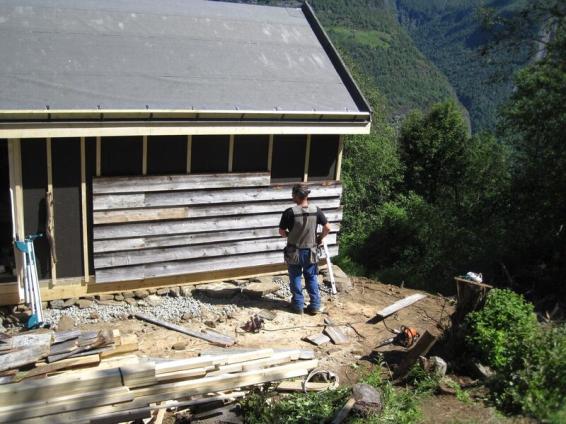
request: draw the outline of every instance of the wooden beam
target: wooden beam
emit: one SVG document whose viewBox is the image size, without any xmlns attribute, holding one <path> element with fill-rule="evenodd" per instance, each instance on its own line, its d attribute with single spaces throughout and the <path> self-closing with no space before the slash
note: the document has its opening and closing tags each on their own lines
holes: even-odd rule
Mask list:
<svg viewBox="0 0 566 424">
<path fill-rule="evenodd" d="M 52 285 L 55 286 L 57 282 L 57 265 L 56 252 L 54 248 L 56 244 L 54 205 L 53 202 L 53 179 L 51 138 L 46 138 L 46 145 L 47 169 L 47 188 L 46 201 L 48 221 L 47 228 L 47 236 L 50 242 L 50 253 L 51 277 Z"/>
<path fill-rule="evenodd" d="M 192 135 L 189 134 L 187 137 L 187 150 L 186 167 L 187 165 L 186 172 L 187 174 L 191 174 L 191 170 L 192 150 Z"/>
<path fill-rule="evenodd" d="M 423 335 L 419 337 L 419 338 L 413 347 L 406 353 L 401 362 L 397 368 L 394 373 L 394 377 L 397 379 L 405 376 L 413 365 L 418 360 L 419 356 L 426 356 L 427 354 L 436 342 L 436 338 L 432 334 L 427 331 L 425 331 Z"/>
<path fill-rule="evenodd" d="M 309 134 L 308 133 L 307 138 L 305 152 L 305 158 L 304 169 L 303 182 L 307 182 L 308 180 L 308 172 L 310 160 L 311 140 L 311 135 Z"/>
<path fill-rule="evenodd" d="M 336 170 L 336 175 L 335 179 L 340 182 L 341 176 L 341 170 L 343 154 L 344 142 L 344 136 L 340 134 L 339 139 L 339 143 L 337 155 Z"/>
<path fill-rule="evenodd" d="M 14 216 L 11 218 L 14 220 L 13 224 L 17 238 L 21 238 L 25 237 L 23 213 L 24 204 L 23 203 L 23 193 L 21 163 L 21 148 L 19 139 L 10 139 L 8 142 L 8 155 L 9 177 L 10 188 L 13 194 L 13 204 Z M 16 266 L 16 290 L 12 297 L 8 296 L 7 299 L 12 299 L 19 303 L 24 300 L 23 281 L 24 277 L 23 260 L 22 253 L 13 246 L 12 247 L 14 254 Z M 4 300 L 4 296 L 0 296 L 0 299 Z"/>
<path fill-rule="evenodd" d="M 417 293 L 400 300 L 377 312 L 377 316 L 382 319 L 383 319 L 416 302 L 422 299 L 426 298 L 426 295 L 419 293 Z"/>
<path fill-rule="evenodd" d="M 270 133 L 269 137 L 268 152 L 267 165 L 267 169 L 271 174 L 272 166 L 273 146 L 274 139 L 274 135 Z"/>
<path fill-rule="evenodd" d="M 273 186 L 266 187 L 256 187 L 234 188 L 211 190 L 194 190 L 180 191 L 174 195 L 166 192 L 131 193 L 118 195 L 112 194 L 102 194 L 94 195 L 93 206 L 94 211 L 114 209 L 129 209 L 149 207 L 190 206 L 205 204 L 234 203 L 285 200 L 289 200 L 289 186 Z M 318 198 L 339 197 L 342 193 L 342 186 L 338 184 L 310 184 L 311 193 L 310 198 L 314 199 Z"/>
<path fill-rule="evenodd" d="M 241 135 L 267 135 L 271 134 L 280 135 L 327 134 L 329 135 L 342 134 L 370 134 L 370 122 L 318 122 L 280 123 L 256 122 L 215 122 L 213 126 L 205 122 L 113 122 L 107 121 L 105 122 L 85 122 L 77 123 L 67 122 L 50 124 L 46 123 L 24 123 L 16 125 L 0 123 L 0 138 L 28 138 L 103 137 L 156 135 L 224 135 L 228 134 Z"/>
<path fill-rule="evenodd" d="M 89 264 L 89 242 L 88 233 L 87 210 L 87 198 L 86 175 L 86 157 L 85 140 L 83 136 L 81 139 L 80 149 L 81 159 L 81 209 L 83 256 L 83 270 L 85 283 L 88 283 L 90 279 Z"/>
<path fill-rule="evenodd" d="M 147 163 L 148 159 L 147 154 L 147 147 L 148 149 L 147 142 L 147 135 L 143 135 L 145 136 L 142 136 L 142 175 L 147 175 Z"/>
<path fill-rule="evenodd" d="M 180 207 L 136 209 L 122 210 L 110 210 L 94 211 L 93 216 L 94 225 L 153 221 L 179 219 L 201 218 L 217 216 L 244 215 L 252 213 L 273 213 L 283 211 L 292 206 L 294 206 L 287 200 L 276 200 L 278 201 L 256 203 L 252 208 L 247 204 L 198 205 L 191 207 L 186 206 Z M 323 210 L 337 209 L 340 205 L 340 197 L 316 199 L 316 206 Z"/>
<path fill-rule="evenodd" d="M 226 189 L 232 188 L 259 187 L 266 187 L 270 186 L 270 177 L 269 173 L 263 172 L 257 172 L 253 173 L 234 173 L 229 175 L 224 173 L 219 174 L 191 175 L 178 175 L 131 177 L 103 177 L 94 179 L 93 184 L 93 194 L 97 195 L 106 194 L 137 193 L 142 192 L 158 192 L 178 190 L 197 190 L 223 188 Z"/>
<path fill-rule="evenodd" d="M 246 215 L 230 217 L 215 217 L 189 220 L 161 221 L 145 223 L 114 224 L 102 226 L 95 226 L 93 238 L 96 240 L 148 236 L 155 236 L 185 234 L 207 231 L 219 231 L 235 229 L 276 227 L 280 223 L 281 212 L 252 215 Z M 338 208 L 333 210 L 324 212 L 329 222 L 336 222 L 342 220 L 342 208 Z"/>
<path fill-rule="evenodd" d="M 230 174 L 233 170 L 234 150 L 234 134 L 229 135 L 229 147 L 228 166 L 228 171 Z"/>
<path fill-rule="evenodd" d="M 101 153 L 102 148 L 101 141 L 101 137 L 97 135 L 96 140 L 96 176 L 99 177 L 101 176 L 101 157 L 102 151 Z"/>
</svg>

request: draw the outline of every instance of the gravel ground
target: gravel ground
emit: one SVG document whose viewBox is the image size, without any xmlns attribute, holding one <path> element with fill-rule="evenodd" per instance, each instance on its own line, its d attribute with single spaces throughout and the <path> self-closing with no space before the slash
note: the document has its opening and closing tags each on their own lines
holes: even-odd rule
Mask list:
<svg viewBox="0 0 566 424">
<path fill-rule="evenodd" d="M 174 297 L 162 296 L 160 305 L 152 306 L 148 305 L 146 301 L 139 301 L 137 305 L 130 305 L 124 302 L 114 305 L 103 305 L 95 302 L 91 307 L 80 309 L 75 306 L 65 309 L 45 309 L 45 321 L 53 325 L 57 324 L 59 320 L 62 316 L 66 315 L 73 319 L 76 325 L 87 323 L 108 322 L 125 319 L 129 315 L 139 312 L 162 320 L 174 322 L 179 322 L 184 315 L 197 318 L 201 318 L 212 314 L 225 317 L 232 314 L 238 308 L 233 305 L 226 305 L 218 306 L 203 302 L 190 297 Z"/>
</svg>

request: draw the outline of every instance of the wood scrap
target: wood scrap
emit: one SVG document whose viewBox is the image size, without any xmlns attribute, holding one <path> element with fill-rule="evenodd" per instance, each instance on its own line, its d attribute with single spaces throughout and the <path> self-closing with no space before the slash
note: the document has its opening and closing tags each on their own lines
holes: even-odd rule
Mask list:
<svg viewBox="0 0 566 424">
<path fill-rule="evenodd" d="M 342 408 L 334 418 L 331 423 L 332 424 L 340 424 L 347 418 L 351 411 L 356 401 L 353 397 L 350 397 Z"/>
<path fill-rule="evenodd" d="M 426 295 L 419 293 L 417 293 L 406 297 L 396 302 L 377 312 L 377 318 L 383 319 L 397 312 L 402 309 L 411 305 L 422 299 L 426 298 Z"/>
<path fill-rule="evenodd" d="M 341 331 L 339 327 L 334 326 L 330 325 L 327 325 L 324 330 L 324 333 L 331 339 L 333 343 L 338 345 L 341 344 L 346 344 L 349 342 L 349 338 Z"/>
<path fill-rule="evenodd" d="M 315 334 L 308 336 L 307 335 L 304 339 L 316 345 L 317 346 L 330 342 L 330 338 L 327 335 L 320 333 L 316 334 Z"/>
<path fill-rule="evenodd" d="M 169 329 L 175 331 L 197 338 L 205 340 L 213 344 L 226 347 L 235 344 L 235 341 L 232 337 L 223 335 L 209 330 L 206 333 L 194 331 L 181 326 L 154 318 L 148 316 L 137 312 L 134 316 L 137 318 Z"/>
<path fill-rule="evenodd" d="M 334 384 L 333 382 L 308 382 L 304 385 L 302 381 L 283 381 L 277 385 L 277 391 L 290 392 L 305 392 L 303 391 L 312 392 L 310 391 L 316 392 L 325 390 L 333 388 Z"/>
<path fill-rule="evenodd" d="M 66 369 L 89 365 L 98 364 L 100 361 L 100 356 L 96 354 L 95 355 L 91 355 L 78 358 L 71 358 L 62 360 L 58 362 L 36 367 L 26 372 L 19 379 L 23 379 L 46 374 Z"/>
<path fill-rule="evenodd" d="M 425 331 L 423 335 L 421 335 L 415 344 L 406 354 L 397 368 L 394 373 L 394 378 L 398 379 L 404 377 L 410 369 L 416 362 L 420 356 L 425 356 L 430 350 L 436 342 L 436 338 L 432 334 L 427 331 Z"/>
</svg>

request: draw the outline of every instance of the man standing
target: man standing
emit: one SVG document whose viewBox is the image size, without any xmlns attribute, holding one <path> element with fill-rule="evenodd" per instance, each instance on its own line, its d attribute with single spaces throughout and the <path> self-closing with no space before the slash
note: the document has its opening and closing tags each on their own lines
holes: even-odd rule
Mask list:
<svg viewBox="0 0 566 424">
<path fill-rule="evenodd" d="M 318 246 L 330 231 L 330 226 L 323 212 L 317 206 L 309 204 L 308 197 L 310 191 L 306 185 L 298 184 L 292 188 L 292 197 L 297 206 L 286 209 L 282 215 L 279 227 L 279 234 L 287 239 L 287 245 L 284 251 L 285 262 L 287 263 L 290 280 L 290 287 L 292 294 L 292 310 L 297 313 L 303 313 L 304 303 L 304 298 L 302 290 L 301 273 L 305 279 L 305 285 L 310 298 L 310 305 L 305 309 L 307 313 L 315 315 L 321 312 L 321 302 L 317 276 L 317 264 L 316 251 Z M 317 224 L 322 226 L 322 233 L 317 237 Z"/>
</svg>

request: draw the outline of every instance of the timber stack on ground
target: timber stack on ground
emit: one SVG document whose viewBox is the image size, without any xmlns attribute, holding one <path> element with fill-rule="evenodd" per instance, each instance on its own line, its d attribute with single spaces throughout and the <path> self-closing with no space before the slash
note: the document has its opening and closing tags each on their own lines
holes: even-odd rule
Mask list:
<svg viewBox="0 0 566 424">
<path fill-rule="evenodd" d="M 311 352 L 298 350 L 282 350 L 262 349 L 245 351 L 228 351 L 188 359 L 172 360 L 151 360 L 135 357 L 128 357 L 102 363 L 95 367 L 76 371 L 71 371 L 41 379 L 24 381 L 0 386 L 0 422 L 5 423 L 23 422 L 28 423 L 113 423 L 151 417 L 153 409 L 194 405 L 241 396 L 242 392 L 230 392 L 242 388 L 265 383 L 305 376 L 319 364 Z"/>
</svg>

